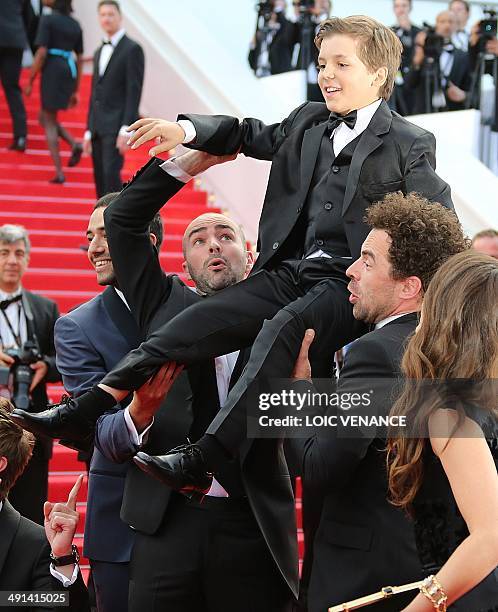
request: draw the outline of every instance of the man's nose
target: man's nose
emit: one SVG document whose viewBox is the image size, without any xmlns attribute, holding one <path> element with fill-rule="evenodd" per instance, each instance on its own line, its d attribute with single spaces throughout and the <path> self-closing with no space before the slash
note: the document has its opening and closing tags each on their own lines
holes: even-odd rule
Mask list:
<svg viewBox="0 0 498 612">
<path fill-rule="evenodd" d="M 218 240 L 213 239 L 210 244 L 210 252 L 220 252 L 221 250 L 221 245 Z"/>
<path fill-rule="evenodd" d="M 346 271 L 346 275 L 348 278 L 357 280 L 359 277 L 359 267 L 360 259 L 358 259 L 350 265 Z"/>
</svg>

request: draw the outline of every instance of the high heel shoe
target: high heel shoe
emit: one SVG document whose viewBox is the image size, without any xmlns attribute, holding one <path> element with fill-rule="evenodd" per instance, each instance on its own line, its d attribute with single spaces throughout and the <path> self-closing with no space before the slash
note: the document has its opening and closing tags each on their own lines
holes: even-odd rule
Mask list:
<svg viewBox="0 0 498 612">
<path fill-rule="evenodd" d="M 65 177 L 62 173 L 61 175 L 57 175 L 51 179 L 50 178 L 49 183 L 54 184 L 63 184 L 65 181 Z"/>
<path fill-rule="evenodd" d="M 82 144 L 78 143 L 73 147 L 71 156 L 68 162 L 68 167 L 73 167 L 77 165 L 80 161 L 82 156 L 83 150 Z"/>
</svg>

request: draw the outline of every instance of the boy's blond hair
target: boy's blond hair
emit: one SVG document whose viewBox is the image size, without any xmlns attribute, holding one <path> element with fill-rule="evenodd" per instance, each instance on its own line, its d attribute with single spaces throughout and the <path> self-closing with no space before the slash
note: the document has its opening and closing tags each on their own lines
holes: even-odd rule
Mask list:
<svg viewBox="0 0 498 612">
<path fill-rule="evenodd" d="M 347 35 L 358 41 L 357 50 L 358 57 L 372 73 L 382 67 L 387 68 L 387 77 L 385 82 L 379 90 L 379 95 L 387 101 L 390 97 L 394 87 L 395 77 L 400 65 L 403 47 L 401 43 L 393 31 L 376 20 L 367 16 L 359 15 L 343 18 L 333 17 L 322 22 L 315 38 L 315 44 L 319 50 L 323 39 L 335 34 Z"/>
</svg>

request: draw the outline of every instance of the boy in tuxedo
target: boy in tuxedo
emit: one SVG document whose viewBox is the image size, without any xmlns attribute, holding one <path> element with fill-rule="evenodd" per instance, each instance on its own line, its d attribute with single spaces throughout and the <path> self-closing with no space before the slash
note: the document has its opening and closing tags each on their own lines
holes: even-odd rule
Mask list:
<svg viewBox="0 0 498 612">
<path fill-rule="evenodd" d="M 244 155 L 273 161 L 259 228 L 258 259 L 249 278 L 202 303 L 189 307 L 149 337 L 147 341 L 133 351 L 92 390 L 74 402 L 32 417 L 17 410 L 17 417 L 25 427 L 60 437 L 68 423 L 91 421 L 132 390 L 141 386 L 165 361 L 176 361 L 187 365 L 253 344 L 250 360 L 223 407 L 197 444 L 179 447 L 161 456 L 151 457 L 140 452 L 136 463 L 177 490 L 206 490 L 218 465 L 236 453 L 246 436 L 246 411 L 250 387 L 255 379 L 263 385 L 265 380 L 289 377 L 306 328 L 317 330 L 310 357 L 316 376 L 326 376 L 330 372 L 334 351 L 361 334 L 348 299 L 346 269 L 360 254 L 361 245 L 369 231 L 364 219 L 366 208 L 389 192 L 417 192 L 452 209 L 449 186 L 435 174 L 435 136 L 390 111 L 387 105 L 401 57 L 402 46 L 392 30 L 367 16 L 324 20 L 315 39 L 319 52 L 319 84 L 326 104 L 309 102 L 297 107 L 283 123 L 266 126 L 260 120 L 217 116 L 182 115 L 177 123 L 145 118 L 130 126 L 137 131 L 131 138 L 134 148 L 157 137 L 161 142 L 149 152 L 154 155 L 181 143 L 220 156 L 240 150 Z M 196 235 L 186 237 L 195 243 Z"/>
</svg>

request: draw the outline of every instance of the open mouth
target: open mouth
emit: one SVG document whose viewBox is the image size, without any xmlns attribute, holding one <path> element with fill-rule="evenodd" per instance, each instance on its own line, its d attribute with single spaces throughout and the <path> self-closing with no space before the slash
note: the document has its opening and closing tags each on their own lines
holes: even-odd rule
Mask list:
<svg viewBox="0 0 498 612">
<path fill-rule="evenodd" d="M 333 96 L 335 95 L 343 89 L 336 87 L 329 86 L 324 88 L 324 91 L 327 96 Z"/>
<path fill-rule="evenodd" d="M 218 271 L 226 268 L 226 262 L 221 258 L 216 258 L 212 260 L 209 263 L 207 268 L 213 271 Z"/>
</svg>

